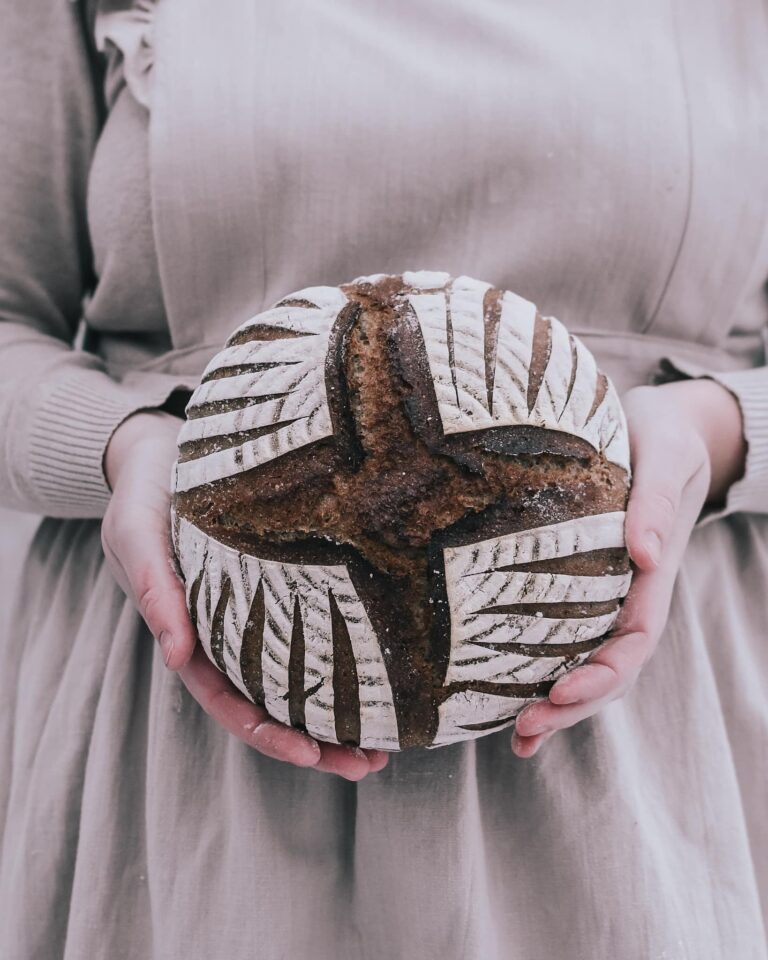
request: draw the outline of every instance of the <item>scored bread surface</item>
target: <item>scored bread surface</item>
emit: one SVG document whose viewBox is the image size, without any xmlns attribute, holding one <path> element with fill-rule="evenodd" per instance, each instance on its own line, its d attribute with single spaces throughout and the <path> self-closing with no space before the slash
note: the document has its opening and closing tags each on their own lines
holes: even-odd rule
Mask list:
<svg viewBox="0 0 768 960">
<path fill-rule="evenodd" d="M 470 278 L 424 271 L 360 278 L 340 287 L 311 287 L 295 293 L 240 326 L 207 368 L 188 405 L 174 478 L 174 546 L 186 583 L 188 604 L 206 652 L 243 693 L 279 719 L 324 740 L 395 750 L 415 746 L 436 747 L 508 727 L 524 705 L 545 694 L 559 675 L 590 657 L 613 625 L 631 577 L 622 533 L 629 478 L 627 427 L 616 392 L 582 343 L 520 296 Z"/>
</svg>

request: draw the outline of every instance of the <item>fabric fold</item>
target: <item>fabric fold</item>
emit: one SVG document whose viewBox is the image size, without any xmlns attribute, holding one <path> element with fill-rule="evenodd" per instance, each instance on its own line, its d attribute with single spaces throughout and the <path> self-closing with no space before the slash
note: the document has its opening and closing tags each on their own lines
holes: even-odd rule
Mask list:
<svg viewBox="0 0 768 960">
<path fill-rule="evenodd" d="M 97 12 L 94 29 L 97 49 L 106 53 L 111 46 L 121 54 L 123 76 L 126 84 L 136 100 L 149 110 L 151 99 L 151 75 L 154 62 L 153 25 L 156 0 L 134 0 L 132 6 L 127 10 Z M 108 82 L 107 99 L 111 99 L 110 88 L 115 86 Z"/>
</svg>

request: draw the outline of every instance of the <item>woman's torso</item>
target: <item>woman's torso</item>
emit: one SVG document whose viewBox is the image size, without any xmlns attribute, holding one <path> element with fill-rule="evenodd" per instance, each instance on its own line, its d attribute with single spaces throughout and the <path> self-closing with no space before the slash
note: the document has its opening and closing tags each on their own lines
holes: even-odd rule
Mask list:
<svg viewBox="0 0 768 960">
<path fill-rule="evenodd" d="M 310 3 L 298 0 L 275 7 L 238 7 L 236 17 L 202 0 L 160 0 L 114 17 L 103 6 L 99 16 L 111 62 L 111 108 L 92 168 L 88 208 L 99 283 L 87 309 L 89 326 L 104 333 L 104 352 L 130 365 L 169 351 L 211 350 L 237 323 L 295 289 L 318 283 L 336 284 L 362 274 L 425 268 L 468 274 L 514 290 L 577 331 L 598 331 L 593 349 L 620 335 L 619 359 L 643 340 L 668 341 L 724 347 L 745 365 L 759 362 L 768 310 L 763 283 L 768 275 L 768 84 L 766 11 L 759 1 L 593 2 L 585 6 L 524 2 Z M 113 44 L 122 44 L 129 60 L 129 86 L 120 83 L 121 59 Z"/>
</svg>

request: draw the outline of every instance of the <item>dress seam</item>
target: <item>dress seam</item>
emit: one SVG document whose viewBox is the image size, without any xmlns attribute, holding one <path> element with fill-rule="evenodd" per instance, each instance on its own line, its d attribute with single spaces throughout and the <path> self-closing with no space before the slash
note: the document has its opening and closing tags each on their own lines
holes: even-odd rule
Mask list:
<svg viewBox="0 0 768 960">
<path fill-rule="evenodd" d="M 687 152 L 687 187 L 686 206 L 681 233 L 673 259 L 655 307 L 650 316 L 639 332 L 644 334 L 652 330 L 667 296 L 678 267 L 688 234 L 692 211 L 694 187 L 693 126 L 689 87 L 685 67 L 679 28 L 677 5 L 679 0 L 671 0 L 670 7 L 675 49 L 677 56 L 679 78 L 685 111 L 685 121 Z"/>
</svg>

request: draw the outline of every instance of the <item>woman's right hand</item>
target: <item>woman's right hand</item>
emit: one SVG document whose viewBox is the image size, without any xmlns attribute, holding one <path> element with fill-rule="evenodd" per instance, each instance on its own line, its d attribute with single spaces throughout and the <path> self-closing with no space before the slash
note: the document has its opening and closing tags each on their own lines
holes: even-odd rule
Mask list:
<svg viewBox="0 0 768 960">
<path fill-rule="evenodd" d="M 241 740 L 267 756 L 300 766 L 333 773 L 353 781 L 384 768 L 388 760 L 388 753 L 316 741 L 307 734 L 283 724 L 243 696 L 209 659 L 199 643 L 187 610 L 185 590 L 174 563 L 170 532 L 170 485 L 172 466 L 177 456 L 177 436 L 182 422 L 169 414 L 158 412 L 138 412 L 124 421 L 113 434 L 105 454 L 104 471 L 113 494 L 102 524 L 102 542 L 109 567 L 121 587 L 134 603 L 160 645 L 167 668 L 177 671 L 188 690 L 208 715 Z"/>
</svg>

